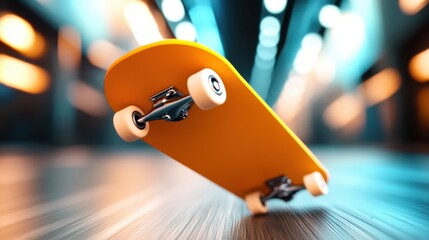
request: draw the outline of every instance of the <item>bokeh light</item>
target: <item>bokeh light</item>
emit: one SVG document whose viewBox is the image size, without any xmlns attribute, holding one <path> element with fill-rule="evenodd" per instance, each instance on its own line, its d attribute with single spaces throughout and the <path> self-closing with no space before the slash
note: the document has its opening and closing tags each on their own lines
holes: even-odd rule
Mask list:
<svg viewBox="0 0 429 240">
<path fill-rule="evenodd" d="M 149 43 L 163 39 L 158 28 L 156 21 L 146 3 L 141 1 L 136 0 L 132 0 L 127 3 L 124 10 L 124 14 L 126 21 L 130 28 L 133 33 L 136 40 L 140 45 L 144 45 Z M 144 27 L 141 26 L 142 23 L 145 23 Z"/>
<path fill-rule="evenodd" d="M 12 57 L 0 53 L 0 83 L 12 88 L 25 92 L 33 94 L 39 94 L 44 92 L 48 89 L 49 85 L 49 76 L 47 72 L 43 69 L 39 67 L 34 65 Z"/>
<path fill-rule="evenodd" d="M 341 16 L 341 13 L 338 7 L 334 5 L 332 5 L 328 4 L 330 5 L 325 5 L 321 10 L 319 14 L 319 21 L 322 26 L 327 28 L 331 28 L 335 26 Z"/>
<path fill-rule="evenodd" d="M 264 17 L 261 21 L 260 26 L 261 35 L 262 34 L 266 36 L 277 36 L 280 31 L 281 25 L 278 19 L 274 17 L 270 16 L 266 16 L 268 17 Z"/>
<path fill-rule="evenodd" d="M 36 38 L 36 34 L 32 26 L 28 22 L 21 18 L 13 14 L 6 14 L 0 17 L 0 39 L 7 44 L 12 47 L 20 51 L 26 51 L 30 49 L 34 44 Z"/>
<path fill-rule="evenodd" d="M 312 52 L 317 53 L 321 51 L 323 45 L 323 41 L 321 36 L 319 34 L 315 33 L 308 33 L 303 39 L 301 45 L 301 47 L 307 49 Z"/>
<path fill-rule="evenodd" d="M 112 43 L 108 41 L 104 40 L 99 40 L 92 43 L 91 44 L 88 49 L 88 58 L 91 63 L 96 66 L 102 69 L 106 69 L 107 70 L 110 65 L 115 61 L 125 54 L 125 52 L 121 49 Z"/>
<path fill-rule="evenodd" d="M 191 41 L 195 41 L 197 37 L 197 35 L 196 30 L 193 24 L 187 21 L 183 21 L 178 24 L 177 25 L 174 32 L 177 39 L 179 39 Z"/>
<path fill-rule="evenodd" d="M 362 18 L 360 15 L 353 13 L 344 13 L 340 18 L 338 22 L 332 30 L 332 36 L 333 46 L 335 46 L 336 50 L 339 59 L 348 59 L 356 54 L 361 48 L 364 42 L 366 36 L 365 33 L 365 26 Z"/>
<path fill-rule="evenodd" d="M 368 79 L 360 86 L 360 90 L 364 97 L 365 101 L 368 106 L 372 106 L 377 104 L 387 99 L 397 92 L 401 85 L 401 77 L 398 71 L 392 68 L 387 68 Z"/>
<path fill-rule="evenodd" d="M 364 103 L 361 98 L 353 94 L 344 94 L 329 105 L 323 115 L 325 123 L 332 129 L 340 129 L 345 127 L 358 117 L 358 116 L 363 114 L 364 110 Z"/>
<path fill-rule="evenodd" d="M 413 15 L 419 12 L 428 2 L 427 0 L 399 0 L 399 4 L 400 8 L 405 14 L 409 15 Z"/>
<path fill-rule="evenodd" d="M 429 81 L 429 48 L 425 50 L 416 55 L 410 60 L 408 68 L 411 75 L 416 81 L 423 82 Z"/>
<path fill-rule="evenodd" d="M 185 14 L 185 10 L 183 5 L 181 1 L 179 0 L 163 0 L 161 4 L 161 8 L 164 14 L 167 19 L 168 20 L 172 22 L 178 22 L 182 20 L 184 18 Z"/>
<path fill-rule="evenodd" d="M 263 2 L 265 7 L 267 10 L 269 12 L 273 14 L 278 14 L 285 10 L 287 4 L 287 0 L 264 0 Z"/>
</svg>

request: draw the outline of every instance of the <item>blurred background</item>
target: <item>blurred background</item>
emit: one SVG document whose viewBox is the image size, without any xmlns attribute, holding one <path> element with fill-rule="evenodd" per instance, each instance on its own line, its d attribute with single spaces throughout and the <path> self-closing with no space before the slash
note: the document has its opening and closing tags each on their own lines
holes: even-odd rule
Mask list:
<svg viewBox="0 0 429 240">
<path fill-rule="evenodd" d="M 304 142 L 315 144 L 346 143 L 384 143 L 406 145 L 429 142 L 429 31 L 429 11 L 424 0 L 373 1 L 343 0 L 329 0 L 319 1 L 297 0 L 213 1 L 208 0 L 106 1 L 97 0 L 91 1 L 16 0 L 0 3 L 0 141 L 4 144 L 31 144 L 47 146 L 63 146 L 80 144 L 103 146 L 128 146 L 117 137 L 112 124 L 112 112 L 104 99 L 103 84 L 105 71 L 118 57 L 139 46 L 165 38 L 177 38 L 200 42 L 226 57 L 259 94 L 298 135 Z"/>
<path fill-rule="evenodd" d="M 0 5 L 0 239 L 105 239 L 109 238 L 128 239 L 138 238 L 251 239 L 291 237 L 297 239 L 387 239 L 426 239 L 428 235 L 429 213 L 429 10 L 426 0 L 94 0 L 1 0 Z M 329 195 L 313 200 L 308 193 L 301 193 L 289 204 L 278 202 L 268 203 L 274 213 L 258 218 L 251 218 L 242 201 L 173 160 L 155 151 L 143 142 L 126 143 L 117 136 L 112 123 L 113 114 L 104 97 L 104 78 L 107 68 L 123 54 L 142 45 L 167 38 L 176 38 L 199 42 L 225 56 L 258 93 L 329 169 L 331 174 Z"/>
</svg>

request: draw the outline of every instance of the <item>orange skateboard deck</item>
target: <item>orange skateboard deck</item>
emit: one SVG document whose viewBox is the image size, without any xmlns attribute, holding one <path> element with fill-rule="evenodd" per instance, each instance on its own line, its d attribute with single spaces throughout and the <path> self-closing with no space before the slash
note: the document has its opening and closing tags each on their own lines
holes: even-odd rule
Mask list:
<svg viewBox="0 0 429 240">
<path fill-rule="evenodd" d="M 156 121 L 150 122 L 150 131 L 142 140 L 174 159 L 229 191 L 242 198 L 252 192 L 258 191 L 266 193 L 270 190 L 264 182 L 281 175 L 289 177 L 295 185 L 302 185 L 304 175 L 318 171 L 327 183 L 329 174 L 325 168 L 302 142 L 258 95 L 225 58 L 208 48 L 197 43 L 178 40 L 164 40 L 135 49 L 119 59 L 108 69 L 105 79 L 105 94 L 112 109 L 117 112 L 131 105 L 137 106 L 146 113 L 154 107 L 150 97 L 172 85 L 184 94 L 188 95 L 187 82 L 188 77 L 204 68 L 210 68 L 220 76 L 226 88 L 227 96 L 225 103 L 213 109 L 205 111 L 194 105 L 190 110 L 187 118 L 179 122 Z"/>
</svg>

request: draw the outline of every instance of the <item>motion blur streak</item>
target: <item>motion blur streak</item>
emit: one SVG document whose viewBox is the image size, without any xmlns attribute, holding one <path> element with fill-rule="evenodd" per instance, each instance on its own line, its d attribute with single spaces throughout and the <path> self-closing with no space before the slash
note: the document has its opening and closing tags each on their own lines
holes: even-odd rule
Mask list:
<svg viewBox="0 0 429 240">
<path fill-rule="evenodd" d="M 409 71 L 411 75 L 416 81 L 423 82 L 429 81 L 429 48 L 421 52 L 412 58 L 409 63 Z"/>
<path fill-rule="evenodd" d="M 326 124 L 330 127 L 334 129 L 340 129 L 344 127 L 356 119 L 359 115 L 363 113 L 364 109 L 364 105 L 362 100 L 357 96 L 353 94 L 345 94 L 337 99 L 332 103 L 328 107 L 324 113 L 324 119 Z"/>
<path fill-rule="evenodd" d="M 39 224 L 29 221 L 14 221 L 15 213 L 21 212 L 21 209 L 31 209 L 35 210 L 33 207 L 36 197 L 34 195 L 34 189 L 37 187 L 35 181 L 38 177 L 38 168 L 36 162 L 31 157 L 24 154 L 13 151 L 10 153 L 5 153 L 4 149 L 1 149 L 2 153 L 0 157 L 0 235 L 0 239 L 13 239 L 20 233 L 30 231 L 36 227 L 39 227 Z M 9 224 L 13 224 L 12 228 L 6 229 Z"/>
<path fill-rule="evenodd" d="M 43 69 L 39 67 L 34 65 L 12 57 L 0 53 L 0 82 L 9 87 L 22 91 L 33 94 L 39 94 L 44 92 L 48 89 L 49 85 L 49 76 L 47 72 Z"/>
<path fill-rule="evenodd" d="M 399 5 L 402 11 L 407 14 L 409 15 L 413 15 L 420 11 L 427 3 L 427 0 L 399 0 Z"/>
<path fill-rule="evenodd" d="M 91 63 L 99 68 L 107 70 L 108 68 L 111 64 L 125 53 L 124 51 L 110 42 L 108 41 L 103 40 L 99 40 L 94 42 L 89 46 L 88 53 L 88 58 Z"/>
<path fill-rule="evenodd" d="M 69 87 L 67 92 L 68 98 L 71 104 L 76 108 L 92 116 L 102 116 L 106 114 L 108 109 L 107 104 L 103 95 L 99 92 L 87 84 L 81 81 L 77 81 L 72 83 Z"/>
<path fill-rule="evenodd" d="M 368 106 L 372 106 L 377 104 L 385 100 L 391 96 L 396 92 L 397 92 L 400 87 L 401 83 L 401 79 L 400 75 L 398 71 L 392 68 L 387 68 L 378 73 L 363 83 L 360 87 L 361 94 L 363 94 L 365 101 Z"/>
<path fill-rule="evenodd" d="M 156 21 L 146 3 L 135 0 L 136 1 L 131 1 L 125 6 L 124 13 L 125 18 L 136 40 L 140 45 L 144 45 L 153 42 L 158 41 L 163 39 L 158 28 Z"/>
<path fill-rule="evenodd" d="M 2 185 L 13 184 L 26 181 L 32 181 L 36 177 L 34 172 L 36 171 L 31 163 L 31 158 L 23 154 L 15 153 L 7 154 L 3 154 L 0 158 L 0 186 Z M 0 227 L 4 226 L 4 221 L 0 221 Z M 16 174 L 17 171 L 21 174 Z"/>
<path fill-rule="evenodd" d="M 74 69 L 78 67 L 80 63 L 81 57 L 81 38 L 79 33 L 73 28 L 69 26 L 65 26 L 60 29 L 58 39 L 58 55 L 59 63 L 63 66 L 68 69 Z"/>
</svg>

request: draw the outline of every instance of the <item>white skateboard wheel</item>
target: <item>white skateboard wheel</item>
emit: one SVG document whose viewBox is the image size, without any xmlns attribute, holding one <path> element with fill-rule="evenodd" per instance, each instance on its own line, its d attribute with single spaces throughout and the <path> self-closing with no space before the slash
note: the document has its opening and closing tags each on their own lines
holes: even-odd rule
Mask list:
<svg viewBox="0 0 429 240">
<path fill-rule="evenodd" d="M 254 192 L 245 196 L 245 201 L 248 208 L 254 216 L 255 215 L 264 214 L 268 212 L 268 209 L 266 205 L 262 202 L 261 197 L 263 196 L 261 192 Z"/>
<path fill-rule="evenodd" d="M 305 175 L 303 179 L 305 188 L 310 192 L 313 196 L 324 195 L 328 193 L 328 187 L 322 175 L 318 172 L 314 172 L 309 174 Z"/>
<path fill-rule="evenodd" d="M 139 108 L 135 106 L 129 106 L 115 113 L 113 120 L 114 125 L 115 129 L 118 134 L 124 141 L 131 142 L 144 137 L 148 134 L 149 130 L 149 123 L 145 123 L 145 125 L 140 126 L 136 124 L 135 115 L 139 116 L 143 116 L 143 111 Z"/>
<path fill-rule="evenodd" d="M 200 109 L 205 110 L 209 110 L 222 104 L 226 101 L 226 90 L 222 80 L 217 73 L 210 69 L 206 68 L 192 75 L 188 78 L 187 83 L 188 90 L 194 102 Z"/>
</svg>

